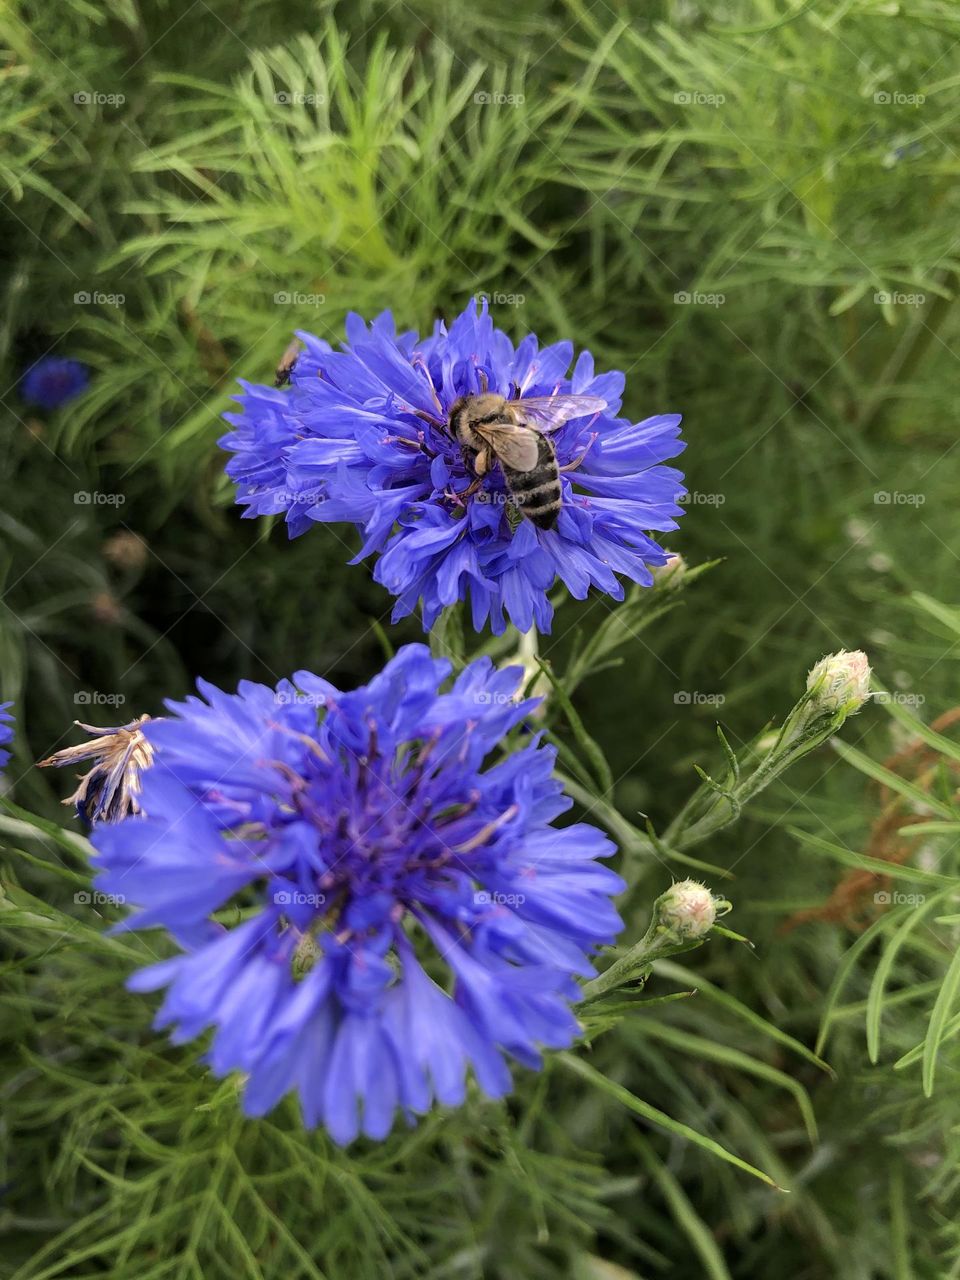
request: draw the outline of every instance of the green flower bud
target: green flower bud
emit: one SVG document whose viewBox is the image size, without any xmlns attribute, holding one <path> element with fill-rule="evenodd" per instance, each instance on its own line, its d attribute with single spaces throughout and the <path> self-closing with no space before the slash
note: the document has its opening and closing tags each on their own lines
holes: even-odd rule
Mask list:
<svg viewBox="0 0 960 1280">
<path fill-rule="evenodd" d="M 830 714 L 849 715 L 859 710 L 868 698 L 871 673 L 869 662 L 864 652 L 842 650 L 820 660 L 809 673 L 807 680 L 807 691 L 812 694 L 818 710 Z"/>
<path fill-rule="evenodd" d="M 714 925 L 717 914 L 717 901 L 712 893 L 705 885 L 691 879 L 676 882 L 660 899 L 660 925 L 679 939 L 689 940 L 703 938 Z"/>
<path fill-rule="evenodd" d="M 654 586 L 660 590 L 671 591 L 680 587 L 688 570 L 687 563 L 682 555 L 668 552 L 669 557 L 665 564 L 653 567 L 651 571 L 654 579 Z"/>
</svg>

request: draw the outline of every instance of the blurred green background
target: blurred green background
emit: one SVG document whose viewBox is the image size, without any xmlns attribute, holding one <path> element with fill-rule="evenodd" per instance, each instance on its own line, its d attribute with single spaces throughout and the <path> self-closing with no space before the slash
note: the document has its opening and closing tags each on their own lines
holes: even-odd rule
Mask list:
<svg viewBox="0 0 960 1280">
<path fill-rule="evenodd" d="M 401 327 L 426 328 L 481 292 L 510 336 L 569 337 L 627 375 L 626 413 L 683 412 L 690 503 L 670 546 L 692 564 L 718 559 L 668 615 L 630 642 L 622 668 L 583 681 L 576 707 L 610 761 L 620 813 L 663 827 L 717 751 L 716 718 L 737 746 L 786 713 L 822 653 L 862 646 L 883 684 L 929 721 L 952 706 L 960 644 L 953 614 L 923 604 L 958 598 L 957 318 L 960 12 L 952 0 L 658 0 L 280 3 L 275 0 L 61 0 L 60 5 L 14 4 L 2 15 L 0 206 L 3 499 L 0 514 L 0 693 L 18 703 L 14 799 L 60 821 L 65 778 L 29 770 L 31 762 L 70 742 L 74 717 L 106 724 L 156 710 L 200 675 L 226 687 L 310 667 L 347 684 L 368 677 L 391 642 L 419 638 L 416 620 L 389 628 L 390 597 L 349 560 L 359 543 L 350 529 L 320 527 L 291 544 L 282 529 L 240 519 L 216 444 L 237 376 L 267 382 L 295 327 L 338 342 L 346 313 L 392 309 Z M 120 990 L 129 963 L 65 940 L 9 951 L 0 1276 L 542 1277 L 938 1277 L 960 1274 L 956 1250 L 957 1061 L 926 1100 L 916 1074 L 890 1064 L 920 1041 L 955 940 L 951 926 L 905 932 L 887 963 L 887 1047 L 868 1057 L 863 1016 L 877 957 L 867 940 L 827 1051 L 835 1081 L 721 1002 L 691 999 L 633 1020 L 598 1043 L 592 1060 L 610 1077 L 773 1172 L 792 1194 L 777 1193 L 638 1123 L 553 1066 L 504 1106 L 478 1103 L 376 1149 L 340 1153 L 294 1124 L 239 1122 L 232 1093 L 149 1032 L 147 1006 Z M 860 773 L 826 748 L 702 855 L 736 875 L 722 886 L 757 951 L 715 941 L 689 963 L 704 981 L 811 1045 L 840 959 L 876 913 L 872 887 L 855 911 L 783 931 L 787 918 L 825 902 L 846 870 L 806 848 L 795 827 L 860 850 L 885 801 Z M 49 351 L 87 363 L 91 387 L 61 411 L 38 413 L 18 392 L 23 369 Z M 613 604 L 566 602 L 541 650 L 559 670 Z M 869 707 L 845 735 L 878 761 L 893 751 L 889 718 Z M 657 863 L 642 868 L 650 901 L 670 880 Z M 8 872 L 44 895 L 42 869 Z M 817 1142 L 803 1128 L 804 1105 L 820 1126 Z"/>
</svg>

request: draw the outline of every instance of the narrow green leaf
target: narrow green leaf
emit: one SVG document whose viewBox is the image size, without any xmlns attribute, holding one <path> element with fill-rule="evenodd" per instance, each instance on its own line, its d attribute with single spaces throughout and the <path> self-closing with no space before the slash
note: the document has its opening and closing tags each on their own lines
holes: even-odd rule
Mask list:
<svg viewBox="0 0 960 1280">
<path fill-rule="evenodd" d="M 760 1034 L 782 1045 L 810 1062 L 833 1078 L 835 1074 L 829 1064 L 807 1046 L 764 1018 L 728 992 L 717 986 L 698 972 L 695 976 L 697 988 L 707 999 L 729 1011 L 752 1027 Z M 658 960 L 653 963 L 653 972 L 684 984 L 692 980 L 690 973 L 681 966 L 670 960 Z"/>
<path fill-rule="evenodd" d="M 879 703 L 890 716 L 908 729 L 912 735 L 919 738 L 947 758 L 960 762 L 960 743 L 937 732 L 900 704 L 892 700 Z"/>
<path fill-rule="evenodd" d="M 657 1158 L 649 1144 L 640 1135 L 635 1135 L 633 1141 L 651 1176 L 659 1187 L 678 1226 L 686 1235 L 702 1261 L 707 1276 L 712 1280 L 731 1280 L 730 1273 L 714 1238 L 704 1221 L 700 1218 L 679 1182 L 664 1164 Z"/>
<path fill-rule="evenodd" d="M 587 731 L 571 700 L 554 673 L 551 666 L 538 657 L 537 661 L 540 669 L 552 685 L 556 698 L 564 712 L 576 741 L 586 756 L 605 797 L 612 795 L 614 788 L 613 776 L 602 750 Z"/>
<path fill-rule="evenodd" d="M 926 1042 L 922 1041 L 904 1054 L 893 1064 L 895 1070 L 901 1070 L 911 1066 L 922 1059 Z M 941 1044 L 955 1037 L 960 1031 L 960 1012 L 951 1017 L 944 1029 L 941 1039 Z M 938 992 L 940 984 L 936 984 Z"/>
<path fill-rule="evenodd" d="M 921 837 L 931 835 L 945 835 L 960 836 L 960 820 L 954 821 L 933 821 L 906 825 L 898 829 L 898 834 L 905 836 L 916 836 Z"/>
<path fill-rule="evenodd" d="M 899 1164 L 891 1164 L 889 1178 L 889 1210 L 891 1248 L 894 1270 L 894 1280 L 913 1280 L 915 1273 L 910 1256 L 908 1218 L 904 1183 L 903 1170 Z"/>
<path fill-rule="evenodd" d="M 945 1034 L 947 1024 L 960 987 L 960 948 L 957 948 L 952 958 L 933 1009 L 924 1043 L 922 1066 L 922 1078 L 924 1094 L 928 1097 L 933 1094 L 938 1051 Z"/>
<path fill-rule="evenodd" d="M 784 1072 L 741 1050 L 692 1033 L 666 1023 L 655 1021 L 644 1027 L 644 1034 L 650 1038 L 660 1040 L 688 1054 L 694 1059 L 717 1062 L 738 1071 L 764 1079 L 791 1094 L 796 1102 L 811 1144 L 816 1145 L 818 1138 L 816 1119 L 808 1092 L 799 1082 Z"/>
<path fill-rule="evenodd" d="M 859 957 L 885 928 L 889 927 L 889 920 L 885 915 L 877 919 L 860 935 L 841 960 L 824 1002 L 820 1029 L 814 1050 L 819 1054 L 824 1047 L 837 1003 Z"/>
<path fill-rule="evenodd" d="M 872 759 L 857 748 L 845 743 L 840 738 L 834 738 L 831 743 L 835 751 L 846 761 L 852 764 L 863 773 L 909 799 L 922 809 L 928 809 L 947 819 L 954 819 L 960 816 L 952 807 Z"/>
<path fill-rule="evenodd" d="M 784 1191 L 770 1176 L 728 1151 L 720 1144 L 638 1098 L 623 1086 L 609 1079 L 578 1056 L 570 1053 L 559 1054 L 560 1061 L 571 1070 L 645 1120 L 673 1135 L 693 1143 L 720 1159 L 738 1168 L 777 1190 Z"/>
<path fill-rule="evenodd" d="M 798 828 L 788 827 L 790 834 L 812 851 L 829 857 L 843 864 L 857 869 L 870 871 L 882 876 L 909 881 L 932 886 L 957 888 L 957 878 L 925 870 L 905 864 L 897 864 L 853 851 Z"/>
<path fill-rule="evenodd" d="M 899 951 L 908 940 L 911 932 L 920 925 L 924 916 L 944 895 L 936 895 L 919 910 L 905 916 L 903 921 L 888 941 L 872 978 L 867 1003 L 866 1030 L 868 1053 L 871 1062 L 876 1063 L 879 1057 L 880 1029 L 885 989 Z"/>
<path fill-rule="evenodd" d="M 911 598 L 917 605 L 939 621 L 956 635 L 960 637 L 960 610 L 942 603 L 920 592 L 914 592 Z"/>
</svg>

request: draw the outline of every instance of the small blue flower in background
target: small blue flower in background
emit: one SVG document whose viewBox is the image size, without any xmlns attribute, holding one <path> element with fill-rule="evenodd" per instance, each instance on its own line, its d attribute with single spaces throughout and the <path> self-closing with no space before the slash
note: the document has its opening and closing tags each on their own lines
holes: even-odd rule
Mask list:
<svg viewBox="0 0 960 1280">
<path fill-rule="evenodd" d="M 13 726 L 14 719 L 9 710 L 13 702 L 0 703 L 0 770 L 6 767 L 11 753 L 4 748 L 13 741 L 15 734 Z"/>
<path fill-rule="evenodd" d="M 591 354 L 582 352 L 567 377 L 575 350 L 569 341 L 542 348 L 532 334 L 515 346 L 474 300 L 448 329 L 441 321 L 423 341 L 414 333 L 397 334 L 389 311 L 367 325 L 355 314 L 347 318 L 347 347 L 339 352 L 307 332 L 297 334 L 305 346 L 289 374 L 290 391 L 242 382 L 241 411 L 225 415 L 234 427 L 219 443 L 234 455 L 226 466 L 247 517 L 283 514 L 291 537 L 301 534 L 315 522 L 354 522 L 365 538 L 357 559 L 378 554 L 374 577 L 397 597 L 394 621 L 421 607 L 427 630 L 445 606 L 470 598 L 475 629 L 505 630 L 505 614 L 524 633 L 534 625 L 549 632 L 553 612 L 547 594 L 558 578 L 578 600 L 593 586 L 618 600 L 624 597 L 617 575 L 650 586 L 650 566 L 664 565 L 667 555 L 648 533 L 675 529 L 683 474 L 661 463 L 682 451 L 678 414 L 657 415 L 635 425 L 618 415 L 625 379 L 620 372 L 596 374 Z M 601 413 L 568 421 L 550 435 L 563 473 L 561 512 L 554 528 L 540 529 L 509 506 L 501 465 L 490 468 L 478 488 L 458 442 L 446 425 L 450 409 L 460 396 L 479 394 L 486 388 L 509 399 L 562 395 L 588 396 L 606 403 Z"/>
<path fill-rule="evenodd" d="M 25 373 L 20 384 L 20 392 L 24 402 L 49 410 L 53 410 L 72 399 L 85 390 L 89 382 L 89 371 L 85 365 L 76 360 L 54 356 L 45 356 L 34 363 Z"/>
<path fill-rule="evenodd" d="M 208 1062 L 218 1076 L 237 1069 L 247 1075 L 243 1109 L 263 1115 L 291 1090 L 298 1094 L 307 1126 L 325 1125 L 337 1143 L 387 1136 L 399 1108 L 405 1116 L 464 1101 L 468 1070 L 488 1097 L 501 1097 L 512 1085 L 504 1054 L 536 1069 L 542 1048 L 568 1047 L 579 1030 L 569 1004 L 579 997 L 575 977 L 592 975 L 591 952 L 614 939 L 623 925 L 611 901 L 624 882 L 598 861 L 616 851 L 604 834 L 584 823 L 558 829 L 550 824 L 572 804 L 552 775 L 554 751 L 533 739 L 511 755 L 486 759 L 535 704 L 515 700 L 520 669 L 496 670 L 487 658 L 469 664 L 446 693 L 438 691 L 452 669 L 421 645 L 409 645 L 367 685 L 348 693 L 305 671 L 273 688 L 244 682 L 232 696 L 200 681 L 200 696 L 169 705 L 172 715 L 143 726 L 156 757 L 142 777 L 141 815 L 95 829 L 99 888 L 143 908 L 122 927 L 163 926 L 184 951 L 133 976 L 133 990 L 168 989 L 156 1025 L 171 1026 L 178 1044 L 214 1027 Z"/>
</svg>

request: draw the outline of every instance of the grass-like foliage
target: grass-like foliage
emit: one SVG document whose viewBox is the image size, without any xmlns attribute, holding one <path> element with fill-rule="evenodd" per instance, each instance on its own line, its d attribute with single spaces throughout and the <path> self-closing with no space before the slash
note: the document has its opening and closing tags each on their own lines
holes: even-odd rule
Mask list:
<svg viewBox="0 0 960 1280">
<path fill-rule="evenodd" d="M 625 1280 L 662 1276 L 724 1280 L 939 1280 L 958 1275 L 960 932 L 956 413 L 960 10 L 946 0 L 727 0 L 554 0 L 533 4 L 318 0 L 315 5 L 63 0 L 60 5 L 12 4 L 3 14 L 0 354 L 4 486 L 0 514 L 0 700 L 15 699 L 18 730 L 0 825 L 0 1278 L 218 1279 Z M 498 1103 L 481 1098 L 345 1150 L 304 1127 L 291 1099 L 261 1121 L 243 1118 L 237 1078 L 213 1079 L 198 1043 L 176 1046 L 149 1026 L 156 999 L 125 992 L 124 979 L 163 947 L 156 936 L 107 933 L 123 913 L 91 897 L 91 850 L 59 803 L 66 779 L 30 767 L 70 741 L 72 718 L 108 723 L 158 711 L 202 675 L 225 689 L 310 668 L 352 688 L 420 628 L 415 618 L 389 628 L 390 598 L 352 558 L 360 544 L 346 526 L 320 527 L 289 544 L 281 528 L 240 520 L 216 443 L 238 377 L 265 383 L 297 327 L 338 343 L 349 311 L 425 330 L 481 292 L 511 337 L 569 338 L 627 374 L 626 414 L 683 412 L 689 503 L 673 548 L 693 567 L 625 599 L 559 600 L 554 634 L 520 652 L 575 810 L 617 841 L 627 930 L 580 1007 L 583 1038 Z M 869 652 L 877 695 L 855 720 L 776 745 L 810 666 L 841 647 Z M 705 879 L 734 909 L 699 946 L 664 948 L 657 900 L 687 875 Z M 54 413 L 27 406 L 18 389 L 24 368 L 51 350 L 89 365 L 90 389 Z M 484 645 L 498 663 L 514 655 L 517 636 L 483 641 L 448 614 L 430 642 L 458 665 Z"/>
</svg>

